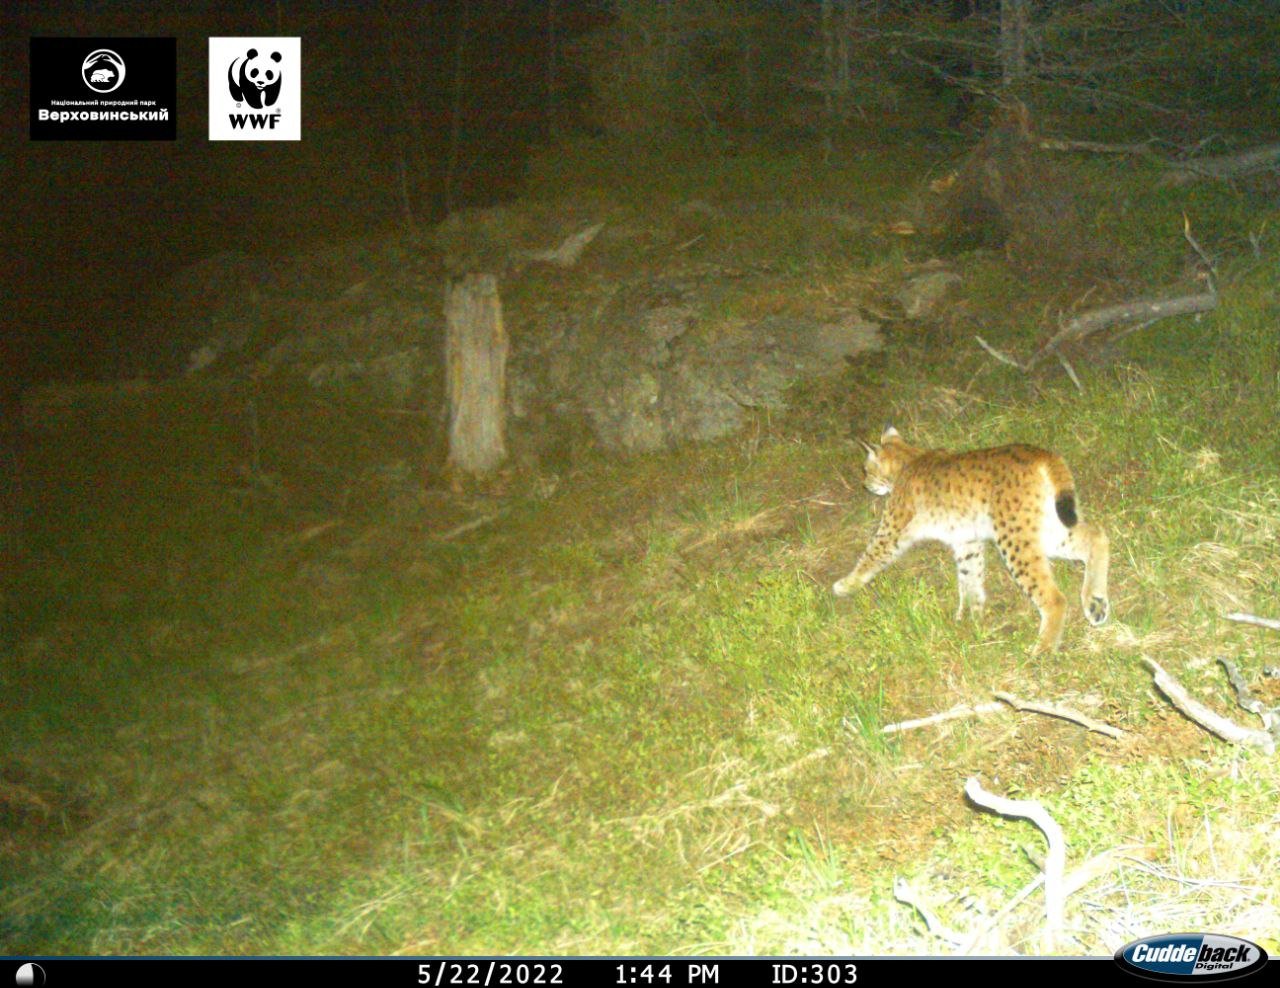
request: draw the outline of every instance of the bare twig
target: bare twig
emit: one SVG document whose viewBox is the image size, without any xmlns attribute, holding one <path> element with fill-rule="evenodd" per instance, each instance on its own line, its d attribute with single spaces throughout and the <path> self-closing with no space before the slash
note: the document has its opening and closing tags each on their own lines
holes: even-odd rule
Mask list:
<svg viewBox="0 0 1280 988">
<path fill-rule="evenodd" d="M 974 337 L 979 346 L 996 360 L 1027 373 L 1051 354 L 1061 363 L 1065 372 L 1079 391 L 1083 392 L 1083 386 L 1074 369 L 1057 350 L 1065 344 L 1077 341 L 1118 323 L 1137 322 L 1115 333 L 1116 340 L 1151 325 L 1155 321 L 1173 316 L 1212 310 L 1218 305 L 1218 296 L 1211 275 L 1210 292 L 1200 294 L 1167 298 L 1138 300 L 1091 310 L 1074 317 L 1049 340 L 1027 359 L 1022 361 L 994 347 L 978 334 Z M 1190 240 L 1189 229 L 1186 233 Z"/>
<path fill-rule="evenodd" d="M 1151 325 L 1156 320 L 1145 320 L 1125 327 L 1112 334 L 1107 343 L 1108 346 L 1113 346 L 1121 340 L 1134 333 L 1142 331 Z"/>
<path fill-rule="evenodd" d="M 1255 748 L 1269 755 L 1274 754 L 1276 745 L 1275 740 L 1270 733 L 1242 727 L 1211 710 L 1189 695 L 1183 686 L 1153 660 L 1143 655 L 1143 662 L 1153 673 L 1155 685 L 1181 713 L 1211 733 L 1234 744 Z"/>
<path fill-rule="evenodd" d="M 1063 880 L 1065 897 L 1070 897 L 1091 883 L 1109 874 L 1124 863 L 1141 863 L 1155 854 L 1155 848 L 1148 845 L 1122 845 L 1099 853 L 1066 873 Z"/>
<path fill-rule="evenodd" d="M 1055 356 L 1079 392 L 1083 393 L 1084 389 L 1079 379 L 1070 363 L 1058 352 Z"/>
<path fill-rule="evenodd" d="M 913 908 L 922 918 L 928 932 L 955 947 L 962 947 L 968 942 L 968 938 L 944 924 L 926 903 L 921 895 L 915 891 L 905 878 L 897 877 L 894 882 L 893 891 L 894 897 L 900 902 Z"/>
<path fill-rule="evenodd" d="M 999 691 L 992 693 L 999 702 L 974 705 L 960 704 L 946 711 L 921 718 L 889 724 L 882 728 L 882 734 L 903 733 L 953 720 L 979 718 L 1003 712 L 1010 708 L 1021 711 L 1041 714 L 1077 723 L 1089 730 L 1103 734 L 1114 739 L 1121 739 L 1125 735 L 1119 729 L 1092 719 L 1075 710 L 1057 705 L 1022 700 L 1006 692 Z"/>
<path fill-rule="evenodd" d="M 1172 115 L 1176 112 L 1173 108 L 1147 100 L 1116 90 L 1103 89 L 1092 85 L 1071 84 L 1064 81 L 1055 81 L 1053 86 L 1064 91 L 1083 94 L 1092 102 L 1136 106 L 1164 114 Z"/>
<path fill-rule="evenodd" d="M 1204 270 L 1210 290 L 1217 295 L 1216 267 L 1212 260 L 1192 234 L 1189 218 L 1184 211 L 1183 215 L 1184 223 L 1184 237 L 1195 252 L 1204 266 Z"/>
<path fill-rule="evenodd" d="M 1044 834 L 1048 849 L 1043 869 L 1046 920 L 1044 934 L 1044 945 L 1047 951 L 1054 952 L 1063 927 L 1065 898 L 1063 879 L 1066 857 L 1066 846 L 1061 827 L 1038 802 L 1029 800 L 1013 800 L 995 795 L 984 789 L 975 776 L 966 781 L 965 792 L 969 799 L 977 805 L 1004 816 L 1028 819 Z"/>
<path fill-rule="evenodd" d="M 571 268 L 576 264 L 586 247 L 599 233 L 604 228 L 605 223 L 597 223 L 565 239 L 558 247 L 539 251 L 516 251 L 513 255 L 525 260 L 547 262 L 563 268 Z"/>
<path fill-rule="evenodd" d="M 434 416 L 435 413 L 426 409 L 419 409 L 403 407 L 374 407 L 370 410 L 375 413 L 380 414 L 416 418 L 426 418 Z"/>
<path fill-rule="evenodd" d="M 1092 719 L 1072 709 L 1055 705 L 1021 700 L 1006 692 L 998 691 L 993 693 L 995 697 L 1017 710 L 1037 713 L 1074 722 L 1091 731 L 1103 734 L 1118 741 L 1125 736 L 1122 731 L 1109 725 Z"/>
<path fill-rule="evenodd" d="M 405 157 L 402 153 L 397 160 L 400 196 L 402 209 L 404 216 L 404 226 L 407 237 L 412 240 L 417 240 L 418 230 L 413 210 L 408 178 L 408 169 Z"/>
<path fill-rule="evenodd" d="M 501 513 L 497 512 L 476 518 L 458 525 L 433 537 L 438 541 L 449 541 L 462 535 L 479 528 L 497 519 Z"/>
<path fill-rule="evenodd" d="M 1260 617 L 1252 614 L 1241 612 L 1233 612 L 1223 616 L 1227 620 L 1250 624 L 1273 630 L 1280 631 L 1280 620 L 1269 618 Z"/>
<path fill-rule="evenodd" d="M 993 347 L 979 335 L 975 335 L 975 339 L 978 343 L 987 353 L 1000 362 L 1007 364 L 1025 372 L 1026 368 L 1023 364 L 1007 354 Z"/>
<path fill-rule="evenodd" d="M 1153 848 L 1140 845 L 1129 845 L 1104 851 L 1066 873 L 1062 881 L 1062 894 L 1064 901 L 1087 885 L 1111 872 L 1125 862 L 1142 863 L 1140 855 L 1149 855 L 1155 852 Z M 1040 860 L 1034 863 L 1042 870 L 1009 899 L 1002 907 L 986 919 L 982 926 L 971 934 L 962 951 L 967 954 L 980 944 L 987 942 L 986 938 L 1016 908 L 1044 883 L 1044 862 Z"/>
<path fill-rule="evenodd" d="M 290 543 L 301 542 L 308 542 L 344 523 L 338 519 L 332 519 L 311 525 L 301 531 L 288 536 L 285 541 Z"/>
<path fill-rule="evenodd" d="M 247 675 L 272 666 L 279 666 L 299 656 L 314 650 L 331 646 L 340 638 L 339 634 L 331 630 L 281 652 L 263 655 L 234 657 L 230 663 L 231 670 L 238 675 Z M 348 626 L 344 626 L 336 630 L 346 633 Z"/>
<path fill-rule="evenodd" d="M 1183 160 L 1192 159 L 1203 151 L 1215 142 L 1222 141 L 1222 135 L 1215 132 L 1207 135 L 1199 140 L 1192 146 L 1182 149 L 1181 153 Z"/>
<path fill-rule="evenodd" d="M 1232 879 L 1197 879 L 1176 872 L 1152 862 L 1143 861 L 1139 859 L 1130 859 L 1131 863 L 1140 870 L 1165 881 L 1182 885 L 1191 888 L 1217 888 L 1234 889 L 1253 893 L 1259 891 L 1258 886 Z"/>
<path fill-rule="evenodd" d="M 1221 656 L 1218 660 L 1225 670 L 1230 684 L 1236 693 L 1237 701 L 1241 708 L 1258 716 L 1262 721 L 1263 727 L 1274 735 L 1280 726 L 1276 716 L 1277 709 L 1265 707 L 1261 700 L 1254 698 L 1250 693 L 1248 686 L 1234 664 Z"/>
<path fill-rule="evenodd" d="M 1264 256 L 1262 245 L 1261 236 L 1266 224 L 1265 220 L 1258 231 L 1248 231 L 1247 238 L 1250 244 L 1253 255 L 1256 260 L 1261 260 Z"/>
<path fill-rule="evenodd" d="M 1001 703 L 988 703 L 979 705 L 962 704 L 943 712 L 922 718 L 885 725 L 882 729 L 883 734 L 900 733 L 945 722 L 950 720 L 974 718 L 1002 712 L 1006 709 Z"/>
<path fill-rule="evenodd" d="M 1125 154 L 1155 155 L 1152 146 L 1155 139 L 1139 142 L 1116 144 L 1084 140 L 1046 137 L 1036 139 L 1037 146 L 1045 150 L 1068 151 L 1081 151 L 1105 154 Z"/>
<path fill-rule="evenodd" d="M 990 942 L 988 937 L 1003 921 L 1010 914 L 1044 884 L 1044 874 L 1042 870 L 1016 892 L 1001 908 L 991 915 L 981 927 L 971 934 L 962 951 L 965 955 L 971 953 L 980 946 Z"/>
</svg>

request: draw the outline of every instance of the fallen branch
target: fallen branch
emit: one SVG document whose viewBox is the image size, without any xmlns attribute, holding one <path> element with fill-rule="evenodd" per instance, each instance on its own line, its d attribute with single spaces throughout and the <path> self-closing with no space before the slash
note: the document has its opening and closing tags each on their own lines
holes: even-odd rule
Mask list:
<svg viewBox="0 0 1280 988">
<path fill-rule="evenodd" d="M 1153 660 L 1143 655 L 1143 662 L 1152 671 L 1155 685 L 1183 715 L 1211 733 L 1234 744 L 1254 748 L 1270 755 L 1275 753 L 1276 742 L 1270 733 L 1242 727 L 1211 710 L 1189 695 L 1183 686 Z"/>
<path fill-rule="evenodd" d="M 1280 143 L 1273 143 L 1238 152 L 1184 161 L 1173 167 L 1159 180 L 1161 185 L 1183 185 L 1203 179 L 1225 179 L 1236 178 L 1280 167 Z"/>
<path fill-rule="evenodd" d="M 1134 154 L 1155 156 L 1152 146 L 1155 138 L 1142 142 L 1117 144 L 1083 140 L 1046 137 L 1041 137 L 1036 140 L 1037 146 L 1044 150 L 1067 151 L 1081 151 L 1093 153 L 1130 155 Z"/>
<path fill-rule="evenodd" d="M 1280 631 L 1280 620 L 1265 618 L 1250 614 L 1241 612 L 1233 612 L 1223 616 L 1227 620 L 1250 624 L 1273 630 Z"/>
<path fill-rule="evenodd" d="M 1004 712 L 1011 708 L 1019 711 L 1037 713 L 1077 723 L 1089 730 L 1117 739 L 1123 738 L 1123 731 L 1092 719 L 1072 709 L 1050 704 L 1024 701 L 1006 692 L 997 691 L 992 694 L 999 701 L 977 705 L 961 704 L 943 712 L 925 717 L 886 725 L 882 729 L 883 734 L 901 733 L 954 720 L 976 718 Z"/>
<path fill-rule="evenodd" d="M 1063 927 L 1065 898 L 1063 879 L 1066 856 L 1066 846 L 1061 827 L 1038 802 L 1029 800 L 1013 800 L 993 794 L 985 790 L 975 776 L 970 778 L 965 784 L 965 793 L 971 801 L 1002 816 L 1028 819 L 1044 834 L 1048 847 L 1043 869 L 1043 878 L 1045 890 L 1045 924 L 1043 946 L 1048 953 L 1055 952 Z"/>
<path fill-rule="evenodd" d="M 1173 316 L 1208 311 L 1216 308 L 1218 301 L 1216 291 L 1194 295 L 1162 299 L 1139 300 L 1092 310 L 1075 317 L 1046 343 L 1026 360 L 1022 361 L 988 343 L 982 336 L 975 334 L 974 339 L 983 350 L 996 360 L 1027 373 L 1048 356 L 1052 355 L 1060 362 L 1071 381 L 1079 391 L 1083 392 L 1083 386 L 1073 368 L 1057 351 L 1062 345 L 1077 341 L 1119 323 L 1133 322 L 1114 335 L 1114 341 L 1145 328 L 1156 321 Z"/>
<path fill-rule="evenodd" d="M 1209 292 L 1195 295 L 1133 301 L 1091 310 L 1075 317 L 1027 360 L 1025 366 L 1029 369 L 1067 343 L 1076 341 L 1116 324 L 1138 320 L 1153 321 L 1179 315 L 1210 311 L 1218 306 L 1217 294 Z"/>
<path fill-rule="evenodd" d="M 1280 719 L 1276 717 L 1278 708 L 1268 708 L 1258 699 L 1252 696 L 1247 685 L 1234 664 L 1221 656 L 1218 661 L 1223 666 L 1231 686 L 1235 690 L 1238 704 L 1241 708 L 1258 716 L 1262 722 L 1263 728 L 1275 736 L 1280 728 Z"/>
<path fill-rule="evenodd" d="M 965 719 L 985 716 L 990 714 L 1003 712 L 1006 708 L 1000 703 L 989 703 L 976 706 L 963 703 L 947 711 L 922 718 L 885 725 L 882 729 L 883 734 L 900 733 L 957 719 Z"/>
<path fill-rule="evenodd" d="M 1122 731 L 1109 725 L 1092 719 L 1072 709 L 1054 705 L 1021 700 L 1006 692 L 998 691 L 992 695 L 1017 710 L 1037 713 L 1074 722 L 1091 731 L 1103 734 L 1113 739 L 1122 739 L 1124 735 Z"/>
</svg>

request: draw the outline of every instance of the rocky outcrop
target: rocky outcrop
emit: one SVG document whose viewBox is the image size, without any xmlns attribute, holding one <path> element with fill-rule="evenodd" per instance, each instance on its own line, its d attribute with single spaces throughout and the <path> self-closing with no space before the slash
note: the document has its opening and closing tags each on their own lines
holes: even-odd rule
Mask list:
<svg viewBox="0 0 1280 988">
<path fill-rule="evenodd" d="M 796 318 L 773 317 L 729 327 L 701 323 L 696 304 L 657 305 L 622 321 L 612 320 L 609 334 L 569 331 L 560 336 L 554 347 L 517 353 L 511 381 L 512 407 L 517 419 L 538 415 L 570 415 L 585 420 L 603 448 L 623 452 L 651 451 L 687 440 L 711 440 L 737 430 L 751 408 L 783 409 L 787 389 L 797 381 L 838 372 L 846 360 L 882 346 L 879 327 L 854 315 L 839 323 L 818 323 Z"/>
<path fill-rule="evenodd" d="M 443 415 L 441 291 L 447 279 L 484 262 L 497 272 L 511 345 L 507 378 L 511 433 L 535 438 L 548 431 L 590 436 L 605 450 L 629 454 L 724 436 L 740 427 L 751 410 L 785 408 L 787 390 L 797 381 L 835 373 L 850 359 L 881 346 L 880 329 L 851 309 L 830 320 L 797 316 L 744 317 L 733 315 L 736 300 L 753 285 L 754 271 L 672 256 L 665 265 L 637 261 L 635 244 L 652 238 L 652 232 L 636 225 L 587 223 L 588 216 L 557 217 L 505 207 L 452 218 L 438 228 L 437 243 L 410 247 L 394 240 L 333 246 L 277 260 L 223 254 L 179 272 L 153 295 L 157 338 L 168 340 L 170 373 L 297 375 L 327 398 Z"/>
</svg>

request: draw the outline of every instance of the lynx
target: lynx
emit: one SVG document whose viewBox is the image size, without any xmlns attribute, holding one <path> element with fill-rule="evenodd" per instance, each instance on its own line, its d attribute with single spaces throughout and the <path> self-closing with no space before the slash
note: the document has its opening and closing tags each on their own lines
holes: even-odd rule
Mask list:
<svg viewBox="0 0 1280 988">
<path fill-rule="evenodd" d="M 1110 614 L 1107 588 L 1110 543 L 1102 529 L 1081 519 L 1076 502 L 1072 475 L 1060 455 L 1028 445 L 1010 445 L 958 453 L 912 447 L 889 425 L 877 445 L 866 443 L 865 486 L 873 495 L 889 495 L 875 534 L 851 573 L 833 585 L 835 596 L 847 596 L 867 583 L 915 543 L 932 539 L 949 545 L 956 560 L 959 589 L 958 620 L 967 608 L 976 615 L 984 606 L 985 541 L 994 541 L 1004 566 L 1041 613 L 1039 635 L 1032 655 L 1050 652 L 1058 646 L 1062 633 L 1066 599 L 1054 582 L 1050 558 L 1083 561 L 1085 569 L 1081 597 L 1085 617 L 1093 626 L 1103 624 Z"/>
</svg>

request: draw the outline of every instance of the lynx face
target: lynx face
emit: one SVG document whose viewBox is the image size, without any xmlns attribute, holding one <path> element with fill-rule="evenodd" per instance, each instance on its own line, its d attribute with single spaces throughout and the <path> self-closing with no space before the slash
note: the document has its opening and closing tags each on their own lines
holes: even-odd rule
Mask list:
<svg viewBox="0 0 1280 988">
<path fill-rule="evenodd" d="M 867 454 L 864 470 L 864 487 L 874 495 L 883 496 L 890 494 L 896 479 L 905 465 L 915 458 L 921 451 L 906 444 L 895 429 L 890 425 L 885 430 L 878 445 L 861 442 Z"/>
<path fill-rule="evenodd" d="M 1061 456 L 1027 445 L 1012 445 L 959 453 L 910 447 L 890 425 L 876 444 L 862 443 L 867 452 L 864 485 L 872 494 L 888 497 L 877 531 L 852 572 L 832 586 L 836 596 L 844 596 L 865 585 L 910 547 L 921 541 L 939 541 L 951 547 L 956 560 L 960 599 L 957 618 L 967 609 L 979 613 L 985 603 L 985 542 L 994 541 L 1006 569 L 1041 612 L 1040 632 L 1033 655 L 1053 650 L 1061 639 L 1066 600 L 1054 581 L 1050 559 L 1061 558 L 1085 563 L 1081 600 L 1086 619 L 1098 626 L 1110 615 L 1107 588 L 1109 545 L 1103 529 L 1082 520 L 1077 507 L 1072 476 Z"/>
</svg>

